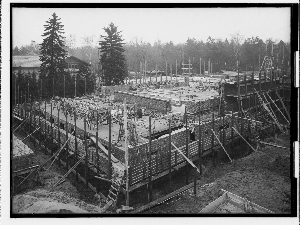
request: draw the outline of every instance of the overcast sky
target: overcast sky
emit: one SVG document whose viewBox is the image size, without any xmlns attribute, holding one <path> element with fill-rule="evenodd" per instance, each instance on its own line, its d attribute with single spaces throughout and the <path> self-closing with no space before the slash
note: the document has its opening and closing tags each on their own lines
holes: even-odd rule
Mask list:
<svg viewBox="0 0 300 225">
<path fill-rule="evenodd" d="M 163 42 L 167 42 L 172 41 L 176 44 L 185 42 L 188 37 L 206 41 L 208 37 L 225 39 L 238 32 L 246 38 L 254 36 L 258 36 L 265 41 L 268 37 L 274 40 L 282 40 L 286 42 L 290 40 L 290 10 L 287 8 L 165 8 L 159 9 L 117 8 L 105 9 L 93 8 L 89 9 L 75 8 L 13 8 L 12 18 L 13 32 L 13 46 L 18 46 L 30 44 L 31 40 L 41 43 L 45 23 L 51 16 L 55 12 L 61 20 L 65 30 L 65 37 L 69 37 L 70 34 L 75 35 L 79 46 L 83 36 L 95 35 L 96 40 L 105 33 L 102 28 L 107 26 L 111 21 L 117 26 L 126 42 L 130 41 L 136 37 L 152 44 L 159 39 Z"/>
</svg>

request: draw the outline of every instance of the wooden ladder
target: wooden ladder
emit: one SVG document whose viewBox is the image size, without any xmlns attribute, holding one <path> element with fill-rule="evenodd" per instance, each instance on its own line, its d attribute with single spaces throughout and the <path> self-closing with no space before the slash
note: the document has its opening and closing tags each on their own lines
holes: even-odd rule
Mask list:
<svg viewBox="0 0 300 225">
<path fill-rule="evenodd" d="M 118 195 L 122 186 L 124 182 L 125 169 L 123 168 L 118 167 L 117 165 L 113 164 L 112 167 L 112 172 L 111 185 L 109 191 L 109 193 L 107 199 L 107 203 L 110 203 L 108 202 L 113 201 L 113 204 L 110 206 L 115 206 L 117 202 Z"/>
</svg>

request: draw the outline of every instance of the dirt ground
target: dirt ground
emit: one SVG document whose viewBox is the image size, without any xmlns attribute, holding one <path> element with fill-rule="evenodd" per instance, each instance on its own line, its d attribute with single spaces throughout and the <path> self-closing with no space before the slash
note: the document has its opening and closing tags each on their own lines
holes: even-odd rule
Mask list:
<svg viewBox="0 0 300 225">
<path fill-rule="evenodd" d="M 66 180 L 54 188 L 50 187 L 57 182 L 67 171 L 65 168 L 61 167 L 60 168 L 56 162 L 52 164 L 51 169 L 45 170 L 41 170 L 39 173 L 41 184 L 25 183 L 22 186 L 22 190 L 19 190 L 13 198 L 12 205 L 13 213 L 90 213 L 99 213 L 104 205 L 103 201 L 95 197 L 92 191 L 84 188 L 82 183 L 76 182 L 74 174 L 69 175 Z M 33 143 L 28 140 L 24 141 L 35 153 L 33 165 L 40 165 L 50 158 L 50 155 L 45 155 L 43 150 L 38 147 L 33 145 Z M 21 138 L 25 135 L 19 134 L 15 134 Z M 46 164 L 45 169 L 49 168 L 50 163 Z"/>
<path fill-rule="evenodd" d="M 174 198 L 168 202 L 164 203 L 143 213 L 194 213 L 199 213 L 203 208 L 223 194 L 222 189 L 226 190 L 249 200 L 276 213 L 291 213 L 291 192 L 290 169 L 290 150 L 266 146 L 259 151 L 252 153 L 246 157 L 236 160 L 231 164 L 220 164 L 215 168 L 210 164 L 205 164 L 205 174 L 197 182 L 197 193 L 195 197 L 192 188 L 185 192 L 181 195 Z M 276 141 L 277 144 L 289 148 L 289 137 L 285 136 L 280 136 Z M 266 140 L 268 143 L 272 140 Z"/>
</svg>

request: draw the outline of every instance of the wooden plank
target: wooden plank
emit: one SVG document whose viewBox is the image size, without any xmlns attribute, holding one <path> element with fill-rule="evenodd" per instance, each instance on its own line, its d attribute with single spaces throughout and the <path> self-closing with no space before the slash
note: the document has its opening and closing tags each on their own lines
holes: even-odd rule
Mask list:
<svg viewBox="0 0 300 225">
<path fill-rule="evenodd" d="M 284 149 L 289 149 L 289 148 L 277 145 L 272 143 L 269 143 L 261 141 L 258 143 L 260 143 L 271 146 Z"/>
<path fill-rule="evenodd" d="M 140 213 L 144 211 L 160 204 L 180 194 L 181 194 L 186 191 L 192 187 L 193 187 L 194 183 L 191 183 L 163 197 L 151 202 L 150 203 L 139 208 L 129 213 L 131 214 L 135 214 Z"/>
</svg>

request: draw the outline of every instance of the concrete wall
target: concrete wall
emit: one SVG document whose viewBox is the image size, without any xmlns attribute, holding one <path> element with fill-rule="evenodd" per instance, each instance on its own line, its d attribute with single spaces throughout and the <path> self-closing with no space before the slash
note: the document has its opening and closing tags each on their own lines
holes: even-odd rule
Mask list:
<svg viewBox="0 0 300 225">
<path fill-rule="evenodd" d="M 156 98 L 143 96 L 137 94 L 126 92 L 122 92 L 118 91 L 116 92 L 115 93 L 115 101 L 120 102 L 124 101 L 124 98 L 126 98 L 127 103 L 136 104 L 137 104 L 137 107 L 144 107 L 148 109 L 155 110 L 166 113 L 164 112 L 171 110 L 171 105 L 169 101 L 167 100 L 160 99 Z"/>
<path fill-rule="evenodd" d="M 119 91 L 128 92 L 130 87 L 130 85 L 116 85 L 114 86 L 102 86 L 101 92 L 102 94 L 111 95 L 115 93 L 113 92 Z"/>
</svg>

